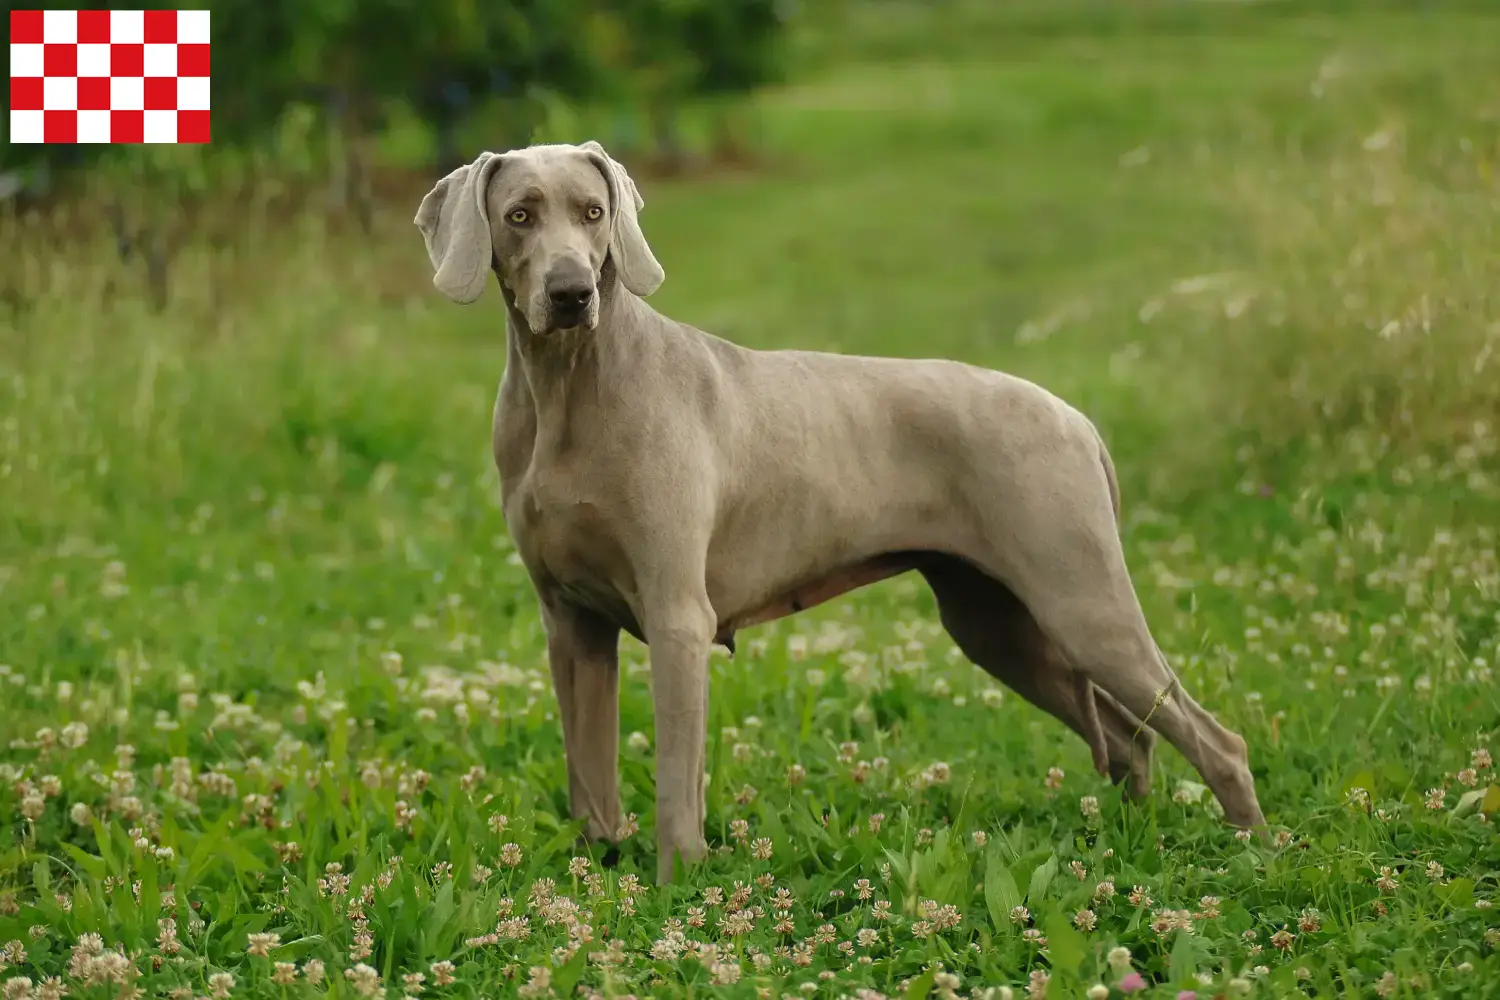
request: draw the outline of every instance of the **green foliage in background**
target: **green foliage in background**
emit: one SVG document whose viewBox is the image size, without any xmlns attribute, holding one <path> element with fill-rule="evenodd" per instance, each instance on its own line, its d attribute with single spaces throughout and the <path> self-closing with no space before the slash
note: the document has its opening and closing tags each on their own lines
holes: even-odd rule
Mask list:
<svg viewBox="0 0 1500 1000">
<path fill-rule="evenodd" d="M 357 129 L 376 129 L 392 104 L 408 105 L 433 124 L 447 125 L 496 100 L 512 110 L 545 94 L 576 101 L 639 102 L 659 111 L 709 96 L 744 95 L 780 75 L 779 48 L 790 8 L 783 0 L 298 0 L 211 0 L 213 60 L 213 124 L 215 151 L 263 144 L 295 103 L 310 103 L 322 114 L 353 121 Z M 151 154 L 133 148 L 6 146 L 0 167 L 82 166 L 100 159 L 129 159 Z M 519 145 L 528 140 L 530 127 L 521 127 L 509 137 Z"/>
</svg>

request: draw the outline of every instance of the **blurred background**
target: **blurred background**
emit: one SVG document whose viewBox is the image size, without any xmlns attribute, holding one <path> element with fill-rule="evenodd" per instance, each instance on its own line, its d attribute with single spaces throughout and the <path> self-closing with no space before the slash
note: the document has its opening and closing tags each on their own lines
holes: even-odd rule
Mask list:
<svg viewBox="0 0 1500 1000">
<path fill-rule="evenodd" d="M 0 474 L 3 554 L 18 565 L 76 533 L 112 536 L 121 548 L 160 546 L 204 504 L 261 518 L 270 496 L 321 497 L 303 512 L 365 560 L 425 537 L 442 552 L 502 532 L 488 456 L 488 412 L 503 365 L 503 317 L 496 298 L 458 309 L 436 294 L 412 215 L 433 181 L 483 149 L 596 138 L 632 171 L 647 200 L 642 222 L 669 277 L 652 302 L 666 313 L 747 345 L 952 357 L 1006 368 L 1044 383 L 1098 420 L 1117 455 L 1137 522 L 1176 518 L 1240 534 L 1232 517 L 1308 496 L 1339 509 L 1378 470 L 1401 468 L 1440 519 L 1492 505 L 1500 357 L 1494 164 L 1500 153 L 1500 32 L 1489 0 L 425 0 L 249 0 L 213 3 L 213 143 L 206 147 L 5 146 L 0 214 Z M 473 487 L 436 519 L 422 515 L 426 484 L 456 479 Z M 24 572 L 8 598 L 26 608 L 50 577 Z"/>
<path fill-rule="evenodd" d="M 149 178 L 181 194 L 233 187 L 268 167 L 285 179 L 319 174 L 330 182 L 330 198 L 368 228 L 373 184 L 389 168 L 442 174 L 471 156 L 474 149 L 525 145 L 567 105 L 586 106 L 600 115 L 596 124 L 621 151 L 650 158 L 667 171 L 684 169 L 699 152 L 730 159 L 749 152 L 736 120 L 736 104 L 759 87 L 780 80 L 791 21 L 829 23 L 838 0 L 811 18 L 795 0 L 605 0 L 553 0 L 421 2 L 337 0 L 316 3 L 236 1 L 212 3 L 213 151 L 58 145 L 7 146 L 5 192 L 43 194 L 81 171 L 120 173 L 139 183 Z M 90 6 L 129 9 L 128 3 Z"/>
</svg>

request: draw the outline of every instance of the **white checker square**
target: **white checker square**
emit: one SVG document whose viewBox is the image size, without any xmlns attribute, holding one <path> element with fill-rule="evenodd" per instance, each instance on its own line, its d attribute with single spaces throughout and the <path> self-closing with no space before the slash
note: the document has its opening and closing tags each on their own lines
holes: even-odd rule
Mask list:
<svg viewBox="0 0 1500 1000">
<path fill-rule="evenodd" d="M 177 77 L 177 49 L 175 44 L 161 43 L 146 43 L 144 47 L 144 77 Z"/>
<path fill-rule="evenodd" d="M 210 111 L 210 79 L 206 77 L 182 77 L 177 80 L 177 109 L 183 111 Z"/>
<path fill-rule="evenodd" d="M 113 44 L 139 44 L 144 42 L 144 10 L 117 11 L 111 11 L 110 28 L 110 39 Z"/>
<path fill-rule="evenodd" d="M 11 78 L 24 77 L 44 77 L 44 61 L 43 46 L 39 44 L 27 44 L 11 43 L 9 47 L 10 53 L 10 74 Z"/>
<path fill-rule="evenodd" d="M 144 112 L 143 142 L 148 143 L 175 143 L 177 139 L 177 115 L 176 111 L 148 110 Z"/>
<path fill-rule="evenodd" d="M 44 139 L 44 115 L 43 111 L 19 110 L 12 109 L 10 113 L 8 142 L 14 144 L 23 144 L 42 143 Z"/>
<path fill-rule="evenodd" d="M 78 106 L 78 82 L 76 77 L 46 77 L 43 81 L 43 106 L 46 111 L 76 111 Z"/>
<path fill-rule="evenodd" d="M 111 113 L 106 110 L 88 110 L 77 112 L 77 143 L 109 143 L 111 139 Z"/>
<path fill-rule="evenodd" d="M 78 12 L 74 10 L 44 10 L 43 15 L 44 43 L 49 44 L 75 44 L 78 40 Z"/>
<path fill-rule="evenodd" d="M 177 27 L 177 40 L 179 44 L 208 44 L 210 40 L 210 10 L 179 10 L 178 14 Z"/>
<path fill-rule="evenodd" d="M 77 76 L 82 77 L 109 77 L 111 73 L 111 56 L 109 44 L 84 43 L 77 46 Z"/>
<path fill-rule="evenodd" d="M 125 111 L 144 111 L 144 79 L 140 77 L 116 77 L 111 79 L 110 106 L 112 110 Z"/>
</svg>

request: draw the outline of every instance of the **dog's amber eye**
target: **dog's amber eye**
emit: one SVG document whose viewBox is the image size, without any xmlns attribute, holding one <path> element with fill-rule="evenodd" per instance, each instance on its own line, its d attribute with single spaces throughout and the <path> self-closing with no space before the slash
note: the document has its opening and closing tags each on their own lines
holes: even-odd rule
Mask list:
<svg viewBox="0 0 1500 1000">
<path fill-rule="evenodd" d="M 586 211 L 585 216 L 588 221 L 598 221 L 603 215 L 603 209 L 597 205 L 592 205 Z"/>
<path fill-rule="evenodd" d="M 507 217 L 510 222 L 517 225 L 525 224 L 529 219 L 529 214 L 523 209 L 515 209 L 509 213 Z"/>
</svg>

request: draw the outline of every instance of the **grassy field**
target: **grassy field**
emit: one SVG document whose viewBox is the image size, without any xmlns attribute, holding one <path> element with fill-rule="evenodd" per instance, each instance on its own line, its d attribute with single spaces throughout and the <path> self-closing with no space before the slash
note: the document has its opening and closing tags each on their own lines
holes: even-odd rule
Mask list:
<svg viewBox="0 0 1500 1000">
<path fill-rule="evenodd" d="M 0 222 L 0 736 L 0 987 L 6 1000 L 140 996 L 1070 997 L 1500 996 L 1499 815 L 1500 503 L 1500 16 L 1477 4 L 1256 4 L 1048 5 L 991 3 L 877 5 L 829 38 L 795 81 L 758 101 L 769 166 L 675 182 L 644 181 L 644 227 L 668 273 L 657 308 L 745 344 L 968 359 L 1041 381 L 1096 418 L 1120 466 L 1131 568 L 1158 638 L 1199 700 L 1245 737 L 1276 846 L 1237 839 L 1178 754 L 1162 746 L 1152 800 L 1131 806 L 1091 770 L 1085 745 L 957 656 L 920 581 L 902 578 L 741 637 L 739 656 L 712 658 L 708 862 L 674 887 L 655 888 L 653 745 L 646 649 L 625 639 L 622 705 L 624 805 L 639 823 L 612 869 L 577 844 L 540 624 L 499 513 L 487 434 L 505 338 L 497 299 L 461 310 L 436 294 L 412 217 L 422 188 L 382 205 L 368 239 L 241 204 L 221 245 L 182 252 L 168 311 L 153 315 L 90 217 Z"/>
</svg>

